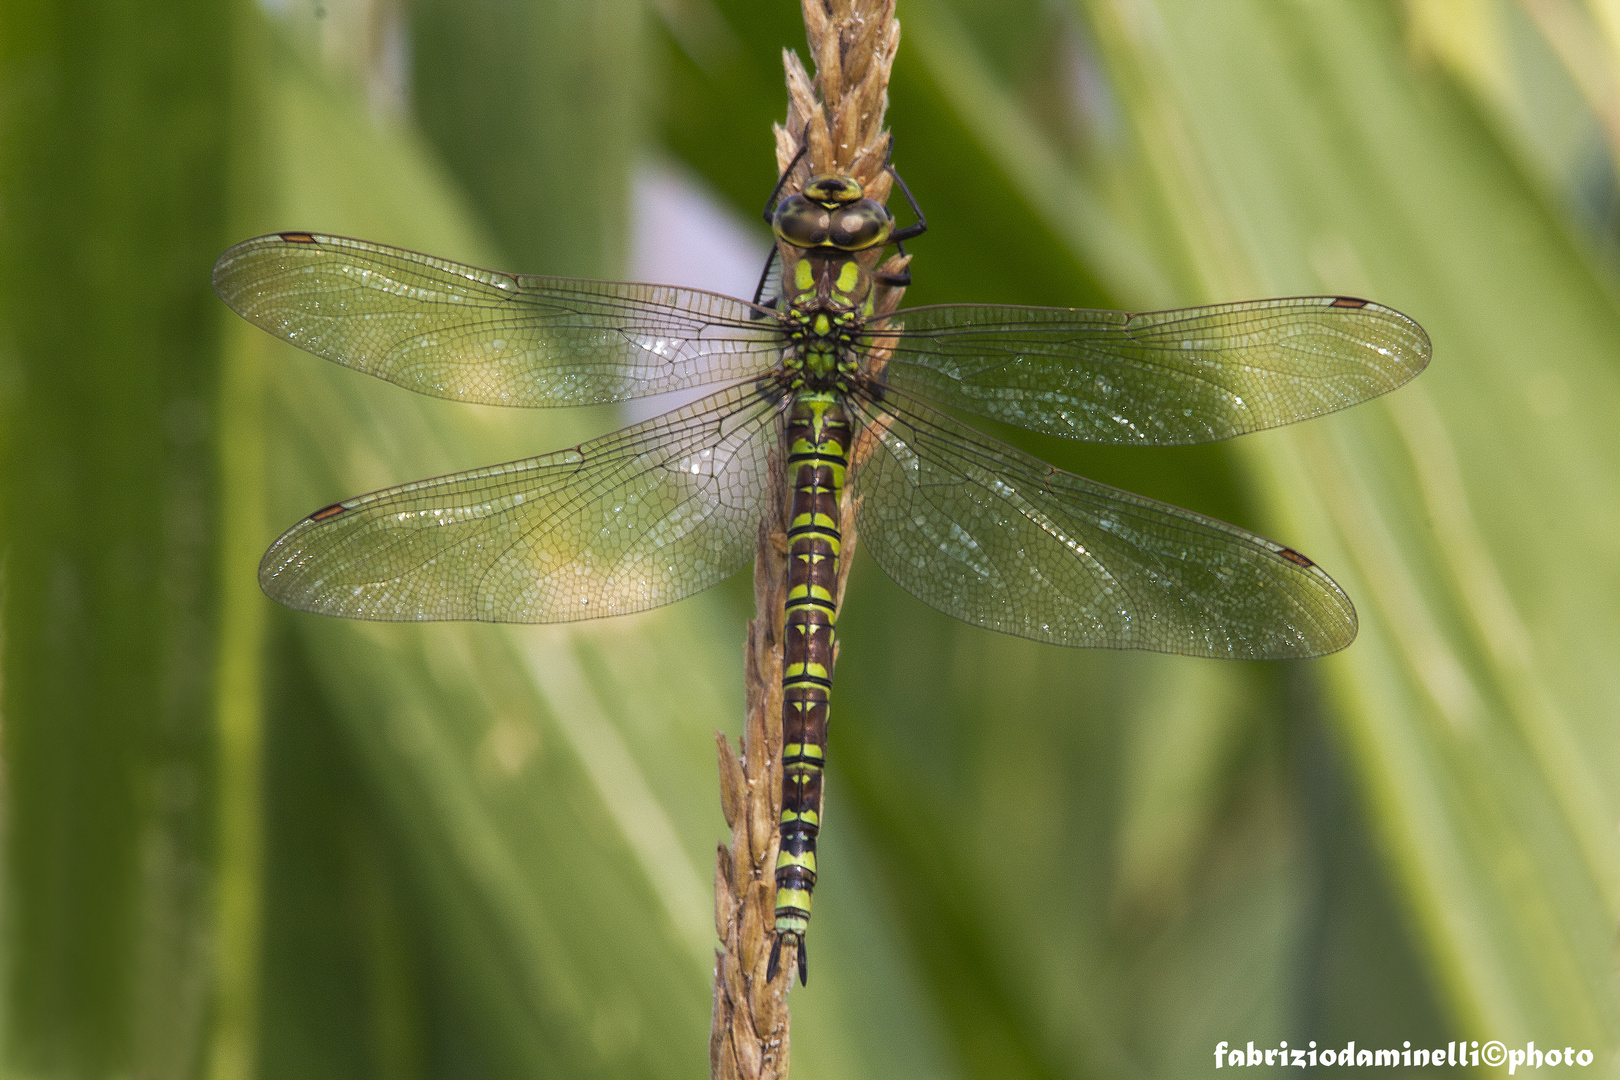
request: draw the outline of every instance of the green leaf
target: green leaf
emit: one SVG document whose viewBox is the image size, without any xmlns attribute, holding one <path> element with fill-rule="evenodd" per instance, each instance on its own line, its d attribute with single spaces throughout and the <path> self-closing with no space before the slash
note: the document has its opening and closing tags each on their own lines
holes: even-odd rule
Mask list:
<svg viewBox="0 0 1620 1080">
<path fill-rule="evenodd" d="M 209 1055 L 216 955 L 214 874 L 237 854 L 216 832 L 221 804 L 216 684 L 233 668 L 249 726 L 255 693 L 251 628 L 238 625 L 222 559 L 247 507 L 231 498 L 222 455 L 241 416 L 221 386 L 222 320 L 205 278 L 226 230 L 233 5 L 186 3 L 158 16 L 144 10 L 88 12 L 62 3 L 8 4 L 0 34 L 0 524 L 4 556 L 3 657 L 4 936 L 0 941 L 0 1071 L 18 1076 L 190 1076 Z"/>
<path fill-rule="evenodd" d="M 1140 113 L 1142 139 L 1181 142 L 1185 172 L 1163 181 L 1174 197 L 1203 208 L 1222 257 L 1205 262 L 1212 290 L 1348 292 L 1375 296 L 1416 316 L 1437 344 L 1431 371 L 1381 404 L 1258 442 L 1253 462 L 1276 520 L 1292 523 L 1362 603 L 1360 643 L 1327 665 L 1337 725 L 1450 1016 L 1469 1037 L 1587 1046 L 1604 1058 L 1619 1033 L 1608 952 L 1620 906 L 1612 726 L 1601 720 L 1613 693 L 1602 661 L 1620 642 L 1614 587 L 1568 554 L 1613 548 L 1616 447 L 1608 432 L 1620 387 L 1610 360 L 1619 326 L 1613 301 L 1524 177 L 1453 86 L 1413 66 L 1391 14 L 1320 6 L 1286 10 L 1247 4 L 1212 14 L 1193 6 L 1167 5 L 1127 57 L 1160 90 L 1157 114 Z"/>
<path fill-rule="evenodd" d="M 740 637 L 700 601 L 640 618 L 563 629 L 359 624 L 289 613 L 276 621 L 297 636 L 295 669 L 314 673 L 324 721 L 287 737 L 351 760 L 306 796 L 330 803 L 334 827 L 373 831 L 389 854 L 371 871 L 333 869 L 377 845 L 346 839 L 314 858 L 295 839 L 318 831 L 307 810 L 272 790 L 272 855 L 305 885 L 270 893 L 265 951 L 302 950 L 271 971 L 278 998 L 265 1002 L 265 1067 L 271 1075 L 305 1075 L 311 1060 L 405 1061 L 420 1072 L 446 1055 L 501 1074 L 677 1075 L 699 1070 L 706 1054 L 707 980 L 712 954 L 711 847 L 723 830 L 713 786 L 712 725 L 740 712 L 740 687 L 695 673 L 719 671 Z M 288 524 L 325 502 L 371 487 L 536 452 L 616 422 L 604 409 L 588 415 L 478 409 L 418 397 L 280 346 L 268 366 L 272 521 Z M 279 218 L 499 266 L 477 225 L 415 142 L 380 131 L 297 60 L 284 52 L 273 83 Z M 404 927 L 353 953 L 370 1021 L 322 1024 L 322 1048 L 299 1047 L 299 1030 L 312 1017 L 299 986 L 331 966 L 293 909 L 321 880 L 401 912 Z M 372 935 L 371 922 L 338 909 L 325 912 L 334 932 Z M 360 803 L 331 789 L 352 777 L 364 784 Z M 624 657 L 648 657 L 631 674 L 622 671 Z"/>
</svg>

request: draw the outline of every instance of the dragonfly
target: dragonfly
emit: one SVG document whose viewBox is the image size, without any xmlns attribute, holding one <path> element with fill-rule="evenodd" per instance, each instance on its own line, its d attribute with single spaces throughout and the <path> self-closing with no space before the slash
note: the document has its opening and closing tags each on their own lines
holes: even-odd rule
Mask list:
<svg viewBox="0 0 1620 1080">
<path fill-rule="evenodd" d="M 1395 389 L 1427 366 L 1431 343 L 1415 320 L 1380 304 L 1344 296 L 1294 297 L 1142 313 L 994 304 L 952 304 L 887 310 L 909 277 L 878 258 L 927 226 L 906 188 L 917 222 L 905 227 L 853 177 L 829 172 L 780 198 L 790 167 L 767 204 L 781 280 L 749 301 L 676 286 L 505 274 L 366 241 L 292 231 L 247 240 L 225 252 L 212 271 L 216 293 L 245 319 L 311 353 L 426 395 L 463 402 L 536 408 L 611 403 L 712 385 L 699 401 L 558 452 L 388 488 L 320 508 L 278 538 L 263 557 L 258 579 L 268 596 L 294 609 L 356 619 L 562 622 L 645 611 L 711 587 L 751 564 L 764 515 L 786 502 L 788 567 L 783 640 L 783 780 L 774 935 L 766 979 L 775 980 L 786 947 L 807 983 L 805 940 L 814 890 L 846 487 L 860 541 L 894 581 L 926 604 L 970 624 L 1047 643 L 1247 659 L 1319 656 L 1346 647 L 1358 631 L 1354 607 L 1342 589 L 1307 556 L 1249 531 L 1060 470 L 953 417 L 946 408 L 1050 435 L 1114 445 L 1165 446 L 1207 442 L 1323 415 Z"/>
</svg>

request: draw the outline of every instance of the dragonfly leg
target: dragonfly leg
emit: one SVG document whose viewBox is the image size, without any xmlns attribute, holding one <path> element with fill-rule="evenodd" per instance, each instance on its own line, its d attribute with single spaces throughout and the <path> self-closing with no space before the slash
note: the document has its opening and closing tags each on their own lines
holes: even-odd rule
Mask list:
<svg viewBox="0 0 1620 1080">
<path fill-rule="evenodd" d="M 797 165 L 804 157 L 808 149 L 808 133 L 809 123 L 807 122 L 801 134 L 801 145 L 798 152 L 785 170 L 781 174 L 778 181 L 767 199 L 763 213 L 763 219 L 767 225 L 773 224 L 775 205 L 782 190 Z"/>
<path fill-rule="evenodd" d="M 777 260 L 779 253 L 774 243 L 773 244 L 764 266 L 755 292 L 753 296 L 753 304 L 759 305 L 767 285 L 771 271 Z M 770 306 L 775 306 L 780 297 L 776 297 Z"/>
<path fill-rule="evenodd" d="M 913 224 L 893 234 L 891 239 L 903 255 L 903 241 L 920 235 L 927 230 L 926 218 L 918 203 L 901 176 L 892 164 L 893 137 L 891 132 L 889 150 L 884 163 L 884 168 L 894 179 L 902 191 L 916 219 Z"/>
<path fill-rule="evenodd" d="M 908 269 L 899 273 L 888 273 L 878 272 L 874 276 L 878 281 L 893 287 L 902 287 L 909 286 L 912 280 Z M 899 248 L 900 254 L 904 254 L 903 246 Z"/>
</svg>

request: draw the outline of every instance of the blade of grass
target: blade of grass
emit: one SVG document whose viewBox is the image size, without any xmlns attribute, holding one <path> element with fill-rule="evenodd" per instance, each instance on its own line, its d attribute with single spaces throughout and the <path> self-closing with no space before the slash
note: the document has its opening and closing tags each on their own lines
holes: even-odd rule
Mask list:
<svg viewBox="0 0 1620 1080">
<path fill-rule="evenodd" d="M 207 271 L 225 236 L 232 6 L 208 3 L 90 13 L 70 4 L 26 2 L 8 6 L 0 39 L 0 358 L 1 502 L 5 557 L 3 691 L 4 821 L 3 1070 L 9 1075 L 190 1077 L 207 1054 L 213 986 L 211 877 L 217 860 L 216 694 L 228 608 L 219 579 L 223 520 L 231 514 L 221 477 L 222 412 L 219 325 Z M 252 672 L 237 670 L 239 687 L 252 695 Z"/>
<path fill-rule="evenodd" d="M 353 754 L 378 818 L 399 848 L 407 886 L 433 936 L 417 953 L 425 969 L 441 973 L 465 1047 L 501 1072 L 687 1075 L 704 1057 L 708 920 L 694 931 L 690 911 L 706 911 L 707 862 L 721 823 L 713 793 L 710 730 L 717 717 L 737 714 L 725 666 L 735 662 L 735 637 L 700 600 L 642 618 L 561 631 L 487 627 L 365 625 L 291 616 L 330 707 L 336 731 Z M 273 520 L 287 523 L 334 494 L 541 451 L 613 424 L 612 416 L 466 409 L 425 400 L 288 349 L 278 349 L 270 373 Z M 418 142 L 370 125 L 289 58 L 278 73 L 274 156 L 283 225 L 334 229 L 488 264 L 491 246 Z M 626 748 L 609 767 L 577 747 L 582 709 L 614 729 L 607 742 Z M 626 834 L 651 798 L 663 808 L 671 827 L 656 841 L 661 865 L 649 865 L 645 839 Z M 643 659 L 628 677 L 587 657 L 620 652 Z M 430 1056 L 445 1014 L 423 1016 Z M 581 657 L 561 683 L 553 677 L 568 652 Z"/>
<path fill-rule="evenodd" d="M 1200 256 L 1215 294 L 1333 290 L 1372 295 L 1413 313 L 1437 341 L 1435 366 L 1397 402 L 1255 440 L 1249 455 L 1269 505 L 1362 602 L 1362 642 L 1329 665 L 1340 729 L 1453 1016 L 1478 1038 L 1541 1039 L 1605 1049 L 1620 1030 L 1604 957 L 1616 912 L 1612 753 L 1604 663 L 1620 639 L 1612 590 L 1565 553 L 1608 549 L 1617 515 L 1613 440 L 1601 437 L 1620 390 L 1609 362 L 1618 323 L 1611 303 L 1530 185 L 1452 88 L 1408 65 L 1399 25 L 1390 13 L 1228 6 L 1217 19 L 1192 5 L 1099 4 L 1117 59 L 1159 90 L 1154 103 L 1127 101 L 1143 139 L 1183 148 L 1161 166 L 1160 181 L 1195 221 L 1225 232 L 1220 257 Z M 1533 637 L 1533 653 L 1508 660 L 1466 596 L 1481 588 L 1508 599 Z M 1556 402 L 1557 423 L 1537 414 L 1536 384 L 1582 388 Z M 1438 536 L 1427 525 L 1436 517 L 1454 524 Z"/>
</svg>

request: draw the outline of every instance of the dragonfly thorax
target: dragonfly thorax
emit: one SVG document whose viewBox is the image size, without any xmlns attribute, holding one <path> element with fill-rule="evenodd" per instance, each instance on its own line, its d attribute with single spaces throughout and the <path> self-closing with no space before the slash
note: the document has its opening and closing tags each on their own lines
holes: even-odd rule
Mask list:
<svg viewBox="0 0 1620 1080">
<path fill-rule="evenodd" d="M 855 336 L 873 309 L 873 276 L 855 257 L 840 253 L 804 252 L 785 269 L 788 301 L 782 308 L 782 320 L 791 345 L 784 365 L 813 388 L 829 388 L 856 369 Z"/>
<path fill-rule="evenodd" d="M 790 344 L 784 360 L 784 367 L 811 389 L 828 389 L 840 383 L 843 377 L 856 372 L 855 334 L 861 321 L 857 313 L 848 310 L 836 311 L 824 308 L 802 309 L 794 307 L 783 315 L 784 324 Z"/>
</svg>

